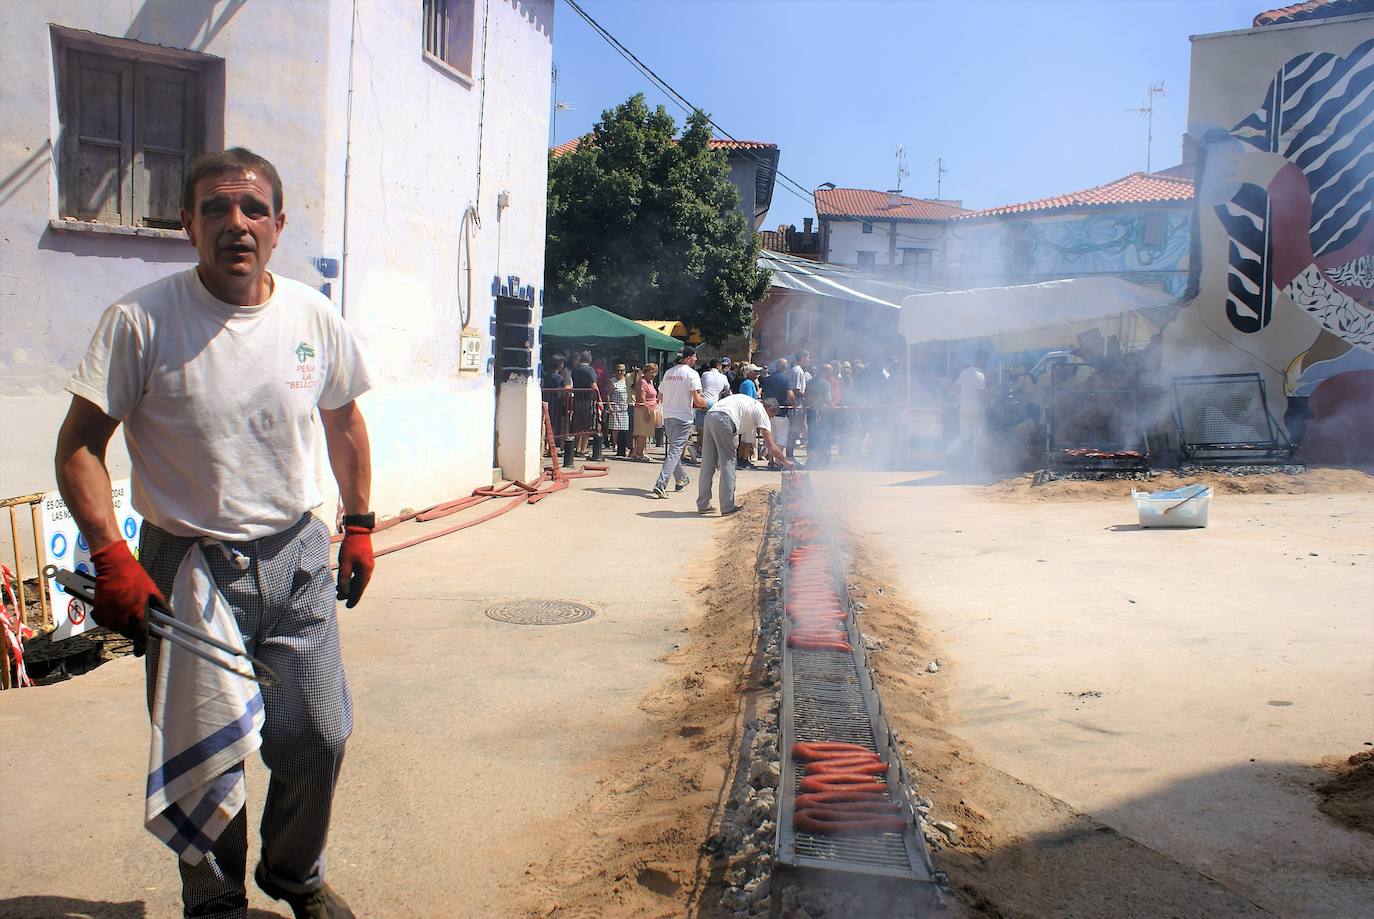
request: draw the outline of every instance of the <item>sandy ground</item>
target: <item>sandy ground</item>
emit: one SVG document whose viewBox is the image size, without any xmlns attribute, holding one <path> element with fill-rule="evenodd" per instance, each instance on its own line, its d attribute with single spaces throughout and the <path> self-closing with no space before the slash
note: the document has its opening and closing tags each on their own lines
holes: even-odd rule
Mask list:
<svg viewBox="0 0 1374 919">
<path fill-rule="evenodd" d="M 1357 916 L 1374 900 L 1374 835 L 1356 828 L 1368 815 L 1368 764 L 1345 761 L 1374 740 L 1374 620 L 1369 602 L 1373 489 L 1346 474 L 1302 481 L 1308 494 L 1218 493 L 1206 531 L 1138 531 L 1124 483 L 1061 483 L 1057 501 L 1019 481 L 990 486 L 950 476 L 835 472 L 814 475 L 819 491 L 849 529 L 864 632 L 877 636 L 882 695 L 936 818 L 959 824 L 960 843 L 934 853 L 963 899 L 955 912 L 978 916 Z M 330 879 L 365 916 L 712 916 L 723 865 L 703 854 L 738 762 L 741 726 L 754 717 L 761 692 L 751 665 L 757 604 L 756 555 L 764 505 L 757 494 L 735 519 L 699 519 L 689 492 L 659 503 L 644 498 L 656 467 L 611 462 L 613 473 L 474 529 L 384 558 L 367 603 L 342 619 L 357 713 L 330 845 Z M 0 695 L 0 769 L 25 783 L 0 798 L 0 846 L 0 917 L 162 917 L 178 912 L 171 856 L 140 827 L 146 735 L 138 663 L 124 660 L 58 686 Z M 490 603 L 526 597 L 577 600 L 599 610 L 590 622 L 544 628 L 495 623 L 482 613 Z M 250 768 L 250 807 L 257 813 L 264 775 Z M 743 474 L 743 489 L 776 485 L 777 475 Z M 285 915 L 256 893 L 254 917 Z M 423 531 L 410 526 L 379 537 L 379 545 Z M 367 613 L 387 609 L 385 629 Z"/>
<path fill-rule="evenodd" d="M 915 605 L 906 622 L 925 625 L 927 646 L 887 657 L 888 709 L 928 746 L 914 751 L 917 767 L 929 773 L 937 812 L 970 828 L 968 844 L 936 855 L 973 902 L 991 915 L 1162 916 L 1146 895 L 1161 888 L 1152 859 L 1184 896 L 1164 898 L 1179 914 L 1343 916 L 1365 915 L 1374 899 L 1374 837 L 1339 824 L 1318 810 L 1323 760 L 1368 748 L 1374 703 L 1374 622 L 1370 602 L 1374 499 L 1364 478 L 1301 495 L 1217 495 L 1208 530 L 1140 531 L 1128 498 L 1130 483 L 1111 483 L 1119 498 L 1047 502 L 939 475 L 831 473 L 814 477 L 821 491 L 861 537 L 874 584 L 891 583 Z M 907 684 L 944 684 L 944 713 L 911 702 Z M 920 674 L 927 656 L 943 657 L 938 674 Z"/>
<path fill-rule="evenodd" d="M 640 703 L 671 674 L 663 659 L 683 647 L 685 628 L 702 614 L 693 592 L 704 561 L 730 545 L 731 519 L 697 517 L 692 491 L 658 502 L 645 498 L 658 467 L 611 461 L 611 476 L 577 482 L 567 491 L 474 528 L 383 558 L 364 604 L 341 615 L 345 658 L 354 694 L 356 723 L 340 783 L 329 851 L 329 879 L 363 917 L 503 916 L 534 889 L 527 867 L 547 863 L 565 848 L 575 825 L 604 831 L 604 822 L 562 823 L 598 789 L 609 752 L 631 739 L 655 736 L 655 716 Z M 31 919 L 64 916 L 129 919 L 179 915 L 179 890 L 172 855 L 141 827 L 147 748 L 141 663 L 126 658 L 59 685 L 0 694 L 0 774 L 9 777 L 0 800 L 0 918 Z M 493 622 L 482 611 L 496 601 L 526 598 L 566 599 L 590 604 L 599 614 L 582 624 L 536 627 Z M 266 774 L 255 760 L 249 770 L 251 826 L 259 812 Z M 286 915 L 285 909 L 250 890 L 255 917 Z M 740 475 L 741 491 L 777 483 L 778 477 L 761 472 Z M 377 536 L 378 547 L 423 531 L 408 525 Z M 448 518 L 426 526 L 436 530 L 461 518 Z"/>
</svg>

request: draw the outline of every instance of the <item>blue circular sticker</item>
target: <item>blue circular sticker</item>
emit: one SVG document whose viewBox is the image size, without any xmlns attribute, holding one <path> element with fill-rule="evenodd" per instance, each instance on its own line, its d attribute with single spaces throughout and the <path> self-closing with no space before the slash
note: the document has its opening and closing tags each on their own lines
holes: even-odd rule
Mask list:
<svg viewBox="0 0 1374 919">
<path fill-rule="evenodd" d="M 54 534 L 51 540 L 51 550 L 55 558 L 60 559 L 64 557 L 68 549 L 68 543 L 65 534 L 59 532 Z"/>
<path fill-rule="evenodd" d="M 89 546 L 84 534 L 78 532 L 77 537 L 77 546 L 80 551 L 89 551 Z"/>
<path fill-rule="evenodd" d="M 92 570 L 88 562 L 84 561 L 75 564 L 75 571 L 85 574 L 91 574 Z"/>
<path fill-rule="evenodd" d="M 138 529 L 137 523 L 131 515 L 125 518 L 123 525 L 123 531 L 127 539 L 132 539 L 137 535 Z"/>
</svg>

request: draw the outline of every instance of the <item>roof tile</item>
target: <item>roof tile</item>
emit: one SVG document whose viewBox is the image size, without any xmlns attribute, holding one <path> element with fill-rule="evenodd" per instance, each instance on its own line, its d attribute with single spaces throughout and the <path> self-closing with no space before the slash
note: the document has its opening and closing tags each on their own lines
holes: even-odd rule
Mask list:
<svg viewBox="0 0 1374 919">
<path fill-rule="evenodd" d="M 1374 11 L 1374 0 L 1307 0 L 1259 13 L 1254 17 L 1253 26 L 1258 27 L 1314 19 L 1328 18 Z"/>
<path fill-rule="evenodd" d="M 893 220 L 944 221 L 970 213 L 961 207 L 945 202 L 897 195 L 896 207 L 891 205 L 889 192 L 866 189 L 842 188 L 826 189 L 822 188 L 814 192 L 817 217 L 842 217 Z"/>
<path fill-rule="evenodd" d="M 1190 202 L 1194 195 L 1194 183 L 1187 178 L 1137 172 L 1115 181 L 1084 190 L 1026 202 L 967 212 L 962 216 L 972 218 L 1086 207 L 1109 206 L 1149 203 Z"/>
</svg>

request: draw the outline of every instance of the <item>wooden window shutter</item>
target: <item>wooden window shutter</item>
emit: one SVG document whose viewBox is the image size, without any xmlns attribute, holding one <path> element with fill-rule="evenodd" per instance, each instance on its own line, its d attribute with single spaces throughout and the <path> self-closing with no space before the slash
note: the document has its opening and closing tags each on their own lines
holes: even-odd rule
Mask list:
<svg viewBox="0 0 1374 919">
<path fill-rule="evenodd" d="M 83 51 L 69 50 L 67 60 L 67 91 L 63 94 L 66 107 L 63 144 L 65 172 L 63 214 L 85 220 L 126 223 L 132 215 L 130 174 L 133 148 L 132 101 L 134 86 L 133 61 Z"/>
<path fill-rule="evenodd" d="M 179 228 L 182 184 L 188 164 L 198 153 L 201 120 L 199 76 L 196 71 L 139 61 L 136 67 L 134 110 L 136 138 L 133 166 L 133 192 L 136 214 L 147 227 Z"/>
</svg>

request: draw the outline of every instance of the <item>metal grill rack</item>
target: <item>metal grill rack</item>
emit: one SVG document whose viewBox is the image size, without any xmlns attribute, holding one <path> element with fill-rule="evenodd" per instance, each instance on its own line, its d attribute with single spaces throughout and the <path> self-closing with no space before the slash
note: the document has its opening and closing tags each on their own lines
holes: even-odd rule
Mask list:
<svg viewBox="0 0 1374 919">
<path fill-rule="evenodd" d="M 799 882 L 908 898 L 918 911 L 934 904 L 935 889 L 929 856 L 917 827 L 914 810 L 907 789 L 911 783 L 886 720 L 849 597 L 839 551 L 827 531 L 833 579 L 848 615 L 844 624 L 853 655 L 790 648 L 786 642 L 792 625 L 784 613 L 781 646 L 782 701 L 780 711 L 781 781 L 777 827 L 776 856 L 778 870 L 795 876 Z M 794 760 L 790 752 L 794 741 L 844 741 L 859 744 L 881 755 L 889 764 L 886 780 L 889 797 L 900 806 L 909 822 L 905 832 L 856 835 L 813 834 L 796 830 L 792 824 L 796 793 L 805 765 Z M 786 561 L 794 546 L 790 520 L 784 515 L 782 584 L 784 600 L 790 571 Z M 799 487 L 785 478 L 784 493 L 790 495 Z"/>
<path fill-rule="evenodd" d="M 1265 381 L 1258 372 L 1174 377 L 1173 384 L 1181 455 L 1186 460 L 1201 463 L 1272 463 L 1289 461 L 1297 449 L 1268 410 Z"/>
<path fill-rule="evenodd" d="M 1122 382 L 1102 377 L 1090 366 L 1081 364 L 1062 364 L 1051 367 L 1051 393 L 1046 432 L 1046 468 L 1092 471 L 1138 471 L 1148 467 L 1149 444 L 1141 419 L 1138 390 Z"/>
</svg>

